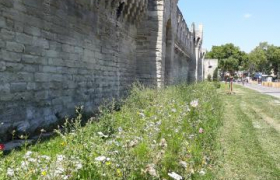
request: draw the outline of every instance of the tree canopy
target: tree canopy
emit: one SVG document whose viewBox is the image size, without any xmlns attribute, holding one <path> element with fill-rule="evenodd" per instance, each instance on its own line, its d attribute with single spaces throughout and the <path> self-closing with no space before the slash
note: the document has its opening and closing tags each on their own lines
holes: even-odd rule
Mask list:
<svg viewBox="0 0 280 180">
<path fill-rule="evenodd" d="M 261 42 L 258 46 L 253 49 L 250 53 L 246 53 L 237 46 L 231 43 L 219 46 L 213 46 L 210 52 L 207 51 L 206 58 L 211 59 L 219 59 L 219 69 L 223 72 L 227 72 L 234 73 L 235 71 L 242 70 L 249 71 L 251 74 L 257 72 L 261 72 L 267 74 L 271 74 L 272 71 L 276 75 L 280 69 L 280 47 L 269 44 L 266 42 Z"/>
<path fill-rule="evenodd" d="M 261 42 L 256 48 L 250 52 L 249 56 L 249 60 L 247 63 L 248 70 L 251 72 L 261 72 L 267 74 L 271 74 L 271 73 L 273 70 L 276 75 L 278 73 L 280 65 L 280 47 L 268 44 L 267 42 Z"/>
<path fill-rule="evenodd" d="M 240 50 L 240 48 L 231 43 L 227 44 L 219 46 L 213 46 L 211 51 L 206 54 L 206 58 L 217 59 L 219 60 L 219 67 L 223 73 L 227 71 L 233 73 L 231 72 L 237 71 L 243 68 L 244 63 L 242 62 L 247 61 L 248 57 L 246 53 L 245 52 Z"/>
</svg>

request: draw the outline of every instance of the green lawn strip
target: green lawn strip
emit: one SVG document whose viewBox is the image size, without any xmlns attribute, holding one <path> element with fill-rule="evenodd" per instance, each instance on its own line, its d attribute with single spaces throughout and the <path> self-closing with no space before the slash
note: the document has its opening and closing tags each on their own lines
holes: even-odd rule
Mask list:
<svg viewBox="0 0 280 180">
<path fill-rule="evenodd" d="M 247 115 L 248 114 L 243 112 L 249 109 L 245 109 L 241 106 L 244 101 L 244 97 L 246 97 L 250 94 L 237 87 L 236 91 L 239 93 L 232 95 L 223 95 L 224 102 L 225 106 L 224 118 L 223 125 L 220 136 L 221 143 L 224 150 L 224 157 L 220 159 L 224 164 L 221 169 L 219 173 L 219 179 L 276 179 L 279 175 L 279 169 L 277 168 L 276 161 L 263 149 L 262 144 L 259 140 L 259 132 L 257 132 L 253 125 L 252 118 Z M 252 112 L 249 110 L 250 114 Z"/>
<path fill-rule="evenodd" d="M 270 156 L 270 159 L 273 159 L 276 165 L 277 171 L 279 174 L 280 172 L 280 150 L 279 152 L 280 146 L 280 132 L 273 127 L 273 124 L 268 124 L 264 119 L 264 114 L 260 113 L 254 109 L 258 108 L 256 104 L 247 102 L 243 102 L 241 107 L 243 108 L 241 109 L 246 109 L 246 111 L 244 111 L 249 118 L 252 119 L 253 126 L 254 128 L 261 146 L 266 153 Z"/>
<path fill-rule="evenodd" d="M 257 107 L 260 111 L 262 113 L 263 113 L 272 118 L 278 123 L 280 124 L 280 99 L 269 95 L 263 94 L 260 93 L 254 90 L 249 89 L 240 85 L 236 85 L 235 88 L 238 89 L 239 89 L 245 93 L 246 93 L 246 96 L 244 96 L 244 99 L 253 106 Z"/>
</svg>

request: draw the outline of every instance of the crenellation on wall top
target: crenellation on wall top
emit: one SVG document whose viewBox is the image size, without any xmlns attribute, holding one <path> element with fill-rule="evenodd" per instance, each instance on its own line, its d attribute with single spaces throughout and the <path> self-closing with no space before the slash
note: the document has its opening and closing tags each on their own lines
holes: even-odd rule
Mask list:
<svg viewBox="0 0 280 180">
<path fill-rule="evenodd" d="M 143 19 L 143 17 L 146 13 L 148 6 L 148 0 L 75 0 L 75 3 L 79 4 L 82 7 L 87 9 L 98 10 L 103 12 L 104 13 L 108 13 L 111 17 L 116 19 L 121 22 L 126 22 L 134 24 L 136 24 Z"/>
</svg>

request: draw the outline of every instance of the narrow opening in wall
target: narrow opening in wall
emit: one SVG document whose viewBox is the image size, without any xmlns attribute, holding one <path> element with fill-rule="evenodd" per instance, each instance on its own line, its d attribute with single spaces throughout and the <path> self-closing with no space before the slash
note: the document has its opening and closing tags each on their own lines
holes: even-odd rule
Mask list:
<svg viewBox="0 0 280 180">
<path fill-rule="evenodd" d="M 125 3 L 123 2 L 118 4 L 120 5 L 118 6 L 116 15 L 118 19 L 120 17 L 124 7 Z"/>
</svg>

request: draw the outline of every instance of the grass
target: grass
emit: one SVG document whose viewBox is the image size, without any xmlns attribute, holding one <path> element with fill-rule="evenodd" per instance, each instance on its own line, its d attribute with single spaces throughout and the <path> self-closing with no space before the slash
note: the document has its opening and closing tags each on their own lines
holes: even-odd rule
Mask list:
<svg viewBox="0 0 280 180">
<path fill-rule="evenodd" d="M 215 152 L 219 147 L 216 138 L 221 122 L 222 104 L 215 87 L 209 83 L 200 83 L 202 84 L 173 86 L 165 89 L 156 90 L 137 86 L 133 88 L 129 97 L 124 101 L 120 110 L 115 112 L 114 103 L 108 108 L 100 108 L 101 115 L 97 121 L 90 120 L 86 127 L 80 127 L 83 112 L 77 110 L 77 118 L 66 123 L 62 131 L 57 131 L 58 136 L 49 141 L 24 148 L 20 151 L 14 151 L 10 155 L 3 157 L 0 163 L 0 179 L 68 179 L 89 180 L 97 179 L 112 180 L 123 179 L 127 180 L 148 179 L 215 179 L 214 167 L 216 167 L 217 154 Z"/>
<path fill-rule="evenodd" d="M 220 152 L 219 159 L 220 165 L 216 167 L 217 179 L 250 179 L 254 180 L 261 179 L 266 179 L 273 180 L 280 179 L 280 135 L 275 125 L 279 123 L 280 112 L 279 109 L 279 105 L 274 102 L 278 100 L 277 99 L 267 95 L 263 95 L 255 91 L 244 88 L 240 86 L 234 86 L 235 95 L 228 95 L 222 92 L 221 91 L 222 96 L 221 97 L 224 103 L 223 125 L 220 130 L 219 140 L 222 148 Z"/>
</svg>

